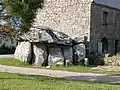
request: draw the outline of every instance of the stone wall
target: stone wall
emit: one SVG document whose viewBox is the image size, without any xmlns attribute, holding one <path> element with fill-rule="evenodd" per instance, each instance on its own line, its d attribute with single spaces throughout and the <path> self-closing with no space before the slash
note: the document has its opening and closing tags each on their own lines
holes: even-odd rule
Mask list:
<svg viewBox="0 0 120 90">
<path fill-rule="evenodd" d="M 120 66 L 120 55 L 119 54 L 111 56 L 108 55 L 110 54 L 106 54 L 104 60 L 106 65 L 116 66 Z"/>
<path fill-rule="evenodd" d="M 42 26 L 49 27 L 51 29 L 55 30 L 60 31 L 72 37 L 73 38 L 82 39 L 80 38 L 84 39 L 84 36 L 88 37 L 88 41 L 89 40 L 90 24 L 90 16 L 91 6 L 92 0 L 45 0 L 44 6 L 43 9 L 39 9 L 37 13 L 37 14 L 34 25 L 32 26 Z"/>
<path fill-rule="evenodd" d="M 96 52 L 98 51 L 98 42 L 101 42 L 102 39 L 105 38 L 108 40 L 108 52 L 110 53 L 114 53 L 115 51 L 115 40 L 120 40 L 120 30 L 119 32 L 120 28 L 120 10 L 115 8 L 110 7 L 105 5 L 94 3 L 93 3 L 91 7 L 91 23 L 90 27 L 91 25 L 90 35 L 91 51 Z M 103 25 L 103 12 L 108 12 L 107 19 L 107 25 Z"/>
<path fill-rule="evenodd" d="M 14 50 L 16 46 L 16 41 L 12 39 L 11 35 L 10 34 L 10 33 L 2 31 L 0 31 L 0 54 L 4 54 L 7 53 L 5 54 L 10 53 L 14 53 Z M 8 50 L 8 51 L 7 52 L 7 50 Z M 12 50 L 13 50 L 13 51 L 12 52 Z"/>
</svg>

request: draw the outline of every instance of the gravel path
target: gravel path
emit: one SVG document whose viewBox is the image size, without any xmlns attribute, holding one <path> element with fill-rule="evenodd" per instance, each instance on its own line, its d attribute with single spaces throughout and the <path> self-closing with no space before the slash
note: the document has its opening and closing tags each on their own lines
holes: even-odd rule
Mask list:
<svg viewBox="0 0 120 90">
<path fill-rule="evenodd" d="M 102 70 L 107 71 L 120 71 L 120 66 L 100 66 L 91 68 L 92 69 Z"/>
<path fill-rule="evenodd" d="M 10 54 L 6 55 L 0 55 L 0 58 L 13 58 L 15 56 L 13 54 Z"/>
<path fill-rule="evenodd" d="M 99 82 L 112 83 L 116 83 L 120 84 L 120 76 L 113 76 L 102 74 L 85 73 L 70 72 L 66 71 L 52 70 L 41 69 L 27 68 L 17 67 L 2 65 L 0 65 L 0 72 L 4 72 L 17 73 L 23 74 L 34 75 L 40 75 L 47 76 L 56 77 L 60 77 L 73 80 L 79 80 L 88 81 Z"/>
</svg>

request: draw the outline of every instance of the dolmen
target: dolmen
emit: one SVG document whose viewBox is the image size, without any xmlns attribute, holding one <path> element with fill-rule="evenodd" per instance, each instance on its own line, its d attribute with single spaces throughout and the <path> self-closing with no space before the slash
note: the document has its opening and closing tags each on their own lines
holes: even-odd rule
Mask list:
<svg viewBox="0 0 120 90">
<path fill-rule="evenodd" d="M 63 65 L 71 65 L 76 63 L 79 64 L 85 57 L 85 45 L 83 43 L 79 43 L 79 44 L 74 43 L 74 39 L 73 41 L 68 35 L 64 34 L 64 33 L 49 29 L 50 28 L 36 27 L 32 27 L 28 32 L 24 33 L 18 37 L 20 38 L 16 39 L 18 40 L 18 44 L 15 51 L 14 55 L 15 59 L 17 59 L 23 62 L 36 65 L 45 66 Z"/>
</svg>

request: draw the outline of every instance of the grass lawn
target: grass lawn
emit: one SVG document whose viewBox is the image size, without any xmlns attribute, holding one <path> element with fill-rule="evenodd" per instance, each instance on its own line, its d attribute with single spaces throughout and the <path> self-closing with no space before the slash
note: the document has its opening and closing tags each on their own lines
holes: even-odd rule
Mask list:
<svg viewBox="0 0 120 90">
<path fill-rule="evenodd" d="M 34 76 L 26 75 L 16 74 L 4 73 L 0 73 L 0 90 L 120 90 L 120 85 L 110 84 L 100 83 L 96 83 L 86 82 L 76 81 L 68 80 L 60 78 L 55 78 L 40 76 Z"/>
<path fill-rule="evenodd" d="M 26 67 L 31 67 L 33 66 L 26 63 L 25 65 L 25 63 L 15 59 L 11 58 L 0 58 L 0 64 L 3 65 L 13 66 Z"/>
<path fill-rule="evenodd" d="M 116 75 L 120 75 L 120 72 L 118 71 L 119 72 L 115 71 L 110 71 L 96 70 L 91 69 L 91 67 L 86 67 L 82 66 L 78 65 L 80 66 L 68 66 L 70 67 L 65 66 L 61 66 L 57 67 L 55 66 L 50 69 L 57 70 L 71 71 L 76 72 L 89 73 L 95 73 L 108 74 Z M 20 60 L 17 60 L 9 58 L 2 58 L 4 59 L 0 59 L 0 64 L 5 65 L 14 66 L 25 67 L 29 67 L 33 68 L 31 67 L 38 68 L 42 68 L 43 70 L 43 67 L 38 67 L 40 66 L 37 67 L 27 64 L 24 63 L 19 61 Z"/>
</svg>

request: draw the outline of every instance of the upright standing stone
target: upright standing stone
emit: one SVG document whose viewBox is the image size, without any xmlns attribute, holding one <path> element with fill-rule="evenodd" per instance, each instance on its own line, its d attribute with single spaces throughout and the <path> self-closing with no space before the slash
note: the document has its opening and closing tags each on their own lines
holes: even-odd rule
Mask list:
<svg viewBox="0 0 120 90">
<path fill-rule="evenodd" d="M 63 50 L 64 56 L 65 62 L 66 60 L 66 65 L 72 64 L 73 62 L 73 51 L 72 47 L 68 46 L 66 46 L 62 48 Z"/>
<path fill-rule="evenodd" d="M 45 44 L 34 44 L 33 48 L 34 52 L 34 57 L 35 61 L 34 64 L 37 65 L 43 65 L 43 64 L 47 59 L 47 48 Z"/>
<path fill-rule="evenodd" d="M 60 47 L 50 47 L 49 50 L 48 64 L 49 66 L 56 65 L 58 63 L 64 64 L 64 57 L 62 51 Z"/>
<path fill-rule="evenodd" d="M 74 62 L 75 64 L 79 64 L 80 62 L 84 63 L 81 61 L 85 58 L 86 52 L 85 45 L 83 44 L 78 44 L 73 47 L 74 51 Z"/>
<path fill-rule="evenodd" d="M 21 42 L 17 45 L 16 50 L 14 56 L 15 58 L 21 60 L 23 62 L 30 62 L 31 58 L 31 43 L 24 41 L 25 42 Z"/>
</svg>

